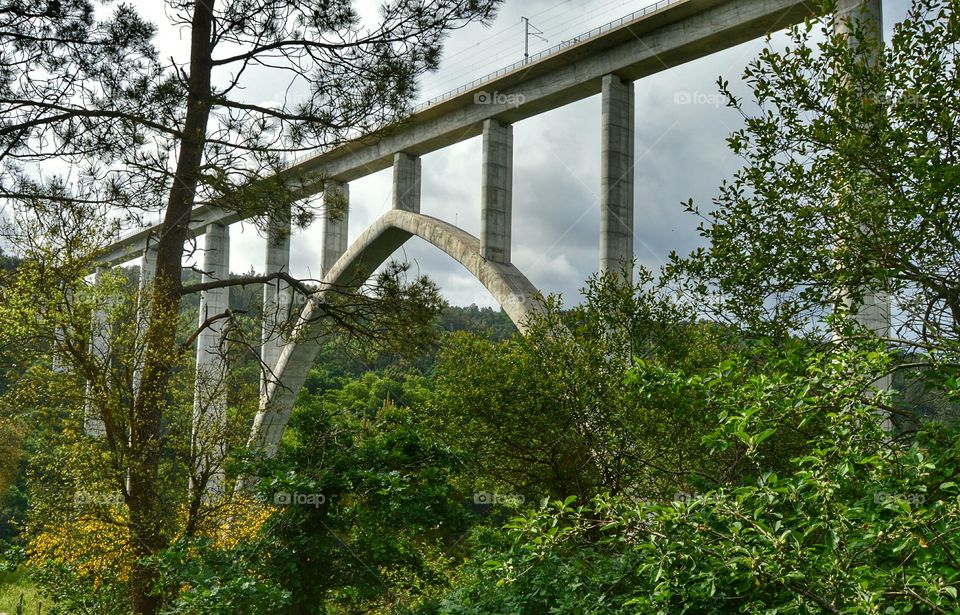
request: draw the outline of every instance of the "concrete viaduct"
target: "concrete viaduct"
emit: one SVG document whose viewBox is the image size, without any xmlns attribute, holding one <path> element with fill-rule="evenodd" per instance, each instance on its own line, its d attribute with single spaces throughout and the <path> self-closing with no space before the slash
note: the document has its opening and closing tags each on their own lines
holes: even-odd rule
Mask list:
<svg viewBox="0 0 960 615">
<path fill-rule="evenodd" d="M 306 303 L 289 338 L 277 341 L 270 336 L 277 314 L 286 314 L 291 303 L 290 289 L 282 283 L 265 285 L 262 358 L 261 401 L 249 440 L 252 446 L 275 452 L 298 394 L 319 347 L 310 332 L 316 311 L 329 285 L 358 286 L 365 281 L 356 272 L 371 273 L 414 234 L 446 252 L 483 283 L 522 332 L 534 305 L 535 287 L 511 263 L 512 123 L 601 93 L 601 226 L 599 270 L 616 271 L 633 258 L 634 218 L 634 81 L 792 25 L 816 15 L 818 3 L 810 0 L 662 0 L 652 5 L 419 106 L 402 124 L 382 135 L 364 137 L 327 151 L 297 160 L 280 174 L 303 199 L 321 193 L 328 206 L 322 219 L 322 284 Z M 481 234 L 478 238 L 444 221 L 420 213 L 420 159 L 422 155 L 482 134 Z M 223 388 L 215 386 L 227 368 L 218 349 L 222 332 L 216 324 L 205 330 L 198 338 L 194 430 L 201 433 L 225 419 L 226 405 Z M 348 246 L 349 182 L 392 166 L 393 170 L 393 207 Z M 229 273 L 229 225 L 242 219 L 238 213 L 203 203 L 194 209 L 190 225 L 192 236 L 205 235 L 203 281 L 225 279 Z M 151 280 L 153 261 L 150 239 L 159 225 L 126 235 L 106 250 L 101 262 L 104 269 L 141 258 L 141 289 Z M 265 273 L 287 270 L 290 257 L 289 212 L 275 212 L 268 226 Z M 220 289 L 202 293 L 200 321 L 228 309 L 228 290 Z M 839 0 L 840 13 L 865 15 L 881 23 L 880 0 Z M 102 352 L 109 339 L 95 330 L 92 340 L 93 350 Z M 103 431 L 96 417 L 87 417 L 88 433 Z M 873 320 L 884 320 L 884 303 L 873 305 Z M 95 328 L 104 316 L 99 311 L 94 317 Z"/>
</svg>

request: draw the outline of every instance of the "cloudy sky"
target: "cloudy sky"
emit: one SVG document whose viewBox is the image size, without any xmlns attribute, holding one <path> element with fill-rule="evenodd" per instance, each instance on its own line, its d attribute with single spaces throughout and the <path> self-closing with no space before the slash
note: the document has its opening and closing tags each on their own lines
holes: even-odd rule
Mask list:
<svg viewBox="0 0 960 615">
<path fill-rule="evenodd" d="M 756 40 L 636 82 L 635 255 L 640 263 L 657 269 L 672 249 L 684 253 L 699 245 L 696 219 L 683 212 L 680 203 L 689 199 L 708 206 L 722 180 L 731 176 L 738 164 L 725 147 L 725 137 L 740 125 L 739 114 L 718 104 L 715 81 L 719 75 L 736 84 L 746 63 L 758 54 L 764 43 Z M 598 269 L 599 229 L 600 95 L 521 122 L 514 125 L 513 261 L 542 292 L 561 293 L 567 301 L 576 302 L 585 279 Z M 531 40 L 531 54 L 651 4 L 649 0 L 507 0 L 491 27 L 476 25 L 454 33 L 447 42 L 439 71 L 423 78 L 421 100 L 427 99 L 523 58 L 523 15 L 542 31 L 547 41 Z M 422 212 L 453 222 L 476 236 L 480 229 L 480 136 L 422 158 Z M 423 240 L 412 238 L 395 256 L 434 278 L 452 305 L 496 305 L 487 291 L 457 263 Z M 350 241 L 391 206 L 390 169 L 351 183 Z M 263 269 L 263 240 L 251 224 L 231 227 L 231 269 L 236 272 Z M 292 274 L 314 277 L 319 276 L 320 236 L 318 224 L 292 237 Z M 907 0 L 883 0 L 885 30 L 906 13 Z M 364 15 L 375 16 L 378 1 L 361 0 L 357 3 Z M 179 44 L 177 33 L 165 33 L 159 46 Z M 263 87 L 264 101 L 271 95 L 270 87 Z"/>
</svg>

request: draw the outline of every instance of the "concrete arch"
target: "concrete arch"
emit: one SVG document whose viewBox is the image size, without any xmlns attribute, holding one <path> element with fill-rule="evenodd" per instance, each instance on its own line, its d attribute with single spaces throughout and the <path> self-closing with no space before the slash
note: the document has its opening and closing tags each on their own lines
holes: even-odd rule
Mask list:
<svg viewBox="0 0 960 615">
<path fill-rule="evenodd" d="M 525 331 L 529 316 L 542 308 L 535 298 L 539 292 L 515 266 L 487 260 L 481 256 L 480 241 L 472 235 L 444 221 L 415 212 L 393 209 L 385 214 L 361 234 L 324 277 L 321 288 L 310 297 L 303 309 L 289 341 L 282 351 L 254 422 L 249 442 L 250 447 L 265 450 L 270 456 L 275 452 L 292 410 L 294 403 L 319 350 L 314 329 L 317 325 L 315 314 L 324 300 L 325 287 L 359 287 L 397 249 L 413 236 L 417 236 L 442 250 L 462 265 L 487 288 L 521 332 Z"/>
</svg>

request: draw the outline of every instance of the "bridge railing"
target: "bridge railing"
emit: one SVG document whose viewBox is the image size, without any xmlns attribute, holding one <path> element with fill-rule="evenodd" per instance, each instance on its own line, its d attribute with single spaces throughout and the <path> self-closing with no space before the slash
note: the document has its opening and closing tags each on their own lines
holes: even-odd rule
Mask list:
<svg viewBox="0 0 960 615">
<path fill-rule="evenodd" d="M 536 62 L 553 55 L 567 48 L 593 38 L 670 5 L 686 1 L 687 0 L 658 0 L 658 1 L 612 21 L 606 23 L 572 38 L 563 41 L 551 47 L 480 77 L 437 96 L 412 106 L 409 111 L 410 114 L 417 113 L 441 102 L 448 100 L 488 82 L 492 81 L 523 66 Z M 288 167 L 295 166 L 315 156 L 315 152 L 294 158 L 287 163 Z"/>
<path fill-rule="evenodd" d="M 648 5 L 631 13 L 597 27 L 570 39 L 565 40 L 551 47 L 474 80 L 449 91 L 413 106 L 411 112 L 416 113 L 440 102 L 447 100 L 484 83 L 492 80 L 528 64 L 541 60 L 571 46 L 590 39 L 672 4 L 678 3 L 685 0 L 659 0 L 653 4 Z"/>
</svg>

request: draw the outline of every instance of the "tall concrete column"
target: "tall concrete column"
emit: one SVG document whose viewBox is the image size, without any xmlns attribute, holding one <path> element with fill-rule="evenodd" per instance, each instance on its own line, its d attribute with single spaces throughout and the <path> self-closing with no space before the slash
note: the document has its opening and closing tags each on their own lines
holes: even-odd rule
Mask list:
<svg viewBox="0 0 960 615">
<path fill-rule="evenodd" d="M 322 251 L 321 268 L 323 277 L 329 272 L 340 257 L 348 248 L 349 196 L 349 184 L 335 180 L 327 179 L 324 186 L 322 228 Z"/>
<path fill-rule="evenodd" d="M 513 149 L 513 136 L 512 125 L 502 123 L 494 119 L 489 119 L 483 122 L 482 140 L 481 209 L 481 254 L 486 259 L 507 264 L 511 263 L 512 183 Z"/>
<path fill-rule="evenodd" d="M 157 255 L 156 246 L 149 243 L 140 260 L 140 275 L 137 306 L 137 335 L 138 341 L 137 345 L 138 357 L 135 364 L 133 378 L 133 396 L 139 395 L 140 382 L 142 377 L 143 363 L 142 354 L 145 350 L 145 336 L 150 316 L 150 310 L 152 298 L 153 283 L 156 273 Z"/>
<path fill-rule="evenodd" d="M 112 309 L 112 304 L 98 304 L 91 315 L 91 337 L 89 347 L 90 358 L 103 370 L 105 386 L 109 383 L 110 355 L 110 330 L 109 313 Z M 92 401 L 97 392 L 93 384 L 88 381 L 86 388 L 87 400 L 85 405 L 84 422 L 84 430 L 87 435 L 93 437 L 102 437 L 106 432 L 104 423 L 98 409 Z M 103 267 L 97 267 L 94 277 L 94 283 L 95 287 L 101 286 L 107 269 Z"/>
<path fill-rule="evenodd" d="M 63 347 L 66 337 L 66 324 L 58 325 L 54 328 L 54 335 L 53 344 L 51 349 L 52 355 L 51 364 L 51 368 L 54 373 L 67 373 L 69 369 L 62 356 Z M 65 298 L 69 301 L 71 295 L 68 293 Z"/>
<path fill-rule="evenodd" d="M 137 339 L 136 348 L 136 356 L 134 362 L 134 371 L 132 377 L 133 395 L 135 400 L 139 396 L 143 370 L 144 355 L 146 351 L 146 335 L 150 318 L 153 293 L 153 285 L 156 274 L 157 256 L 157 248 L 150 237 L 140 262 L 140 275 L 138 291 L 136 322 Z M 129 469 L 126 478 L 126 487 L 128 492 L 132 490 L 130 480 Z M 128 437 L 132 437 L 128 431 Z"/>
<path fill-rule="evenodd" d="M 836 33 L 849 36 L 848 43 L 856 46 L 860 41 L 854 37 L 856 23 L 865 28 L 863 35 L 869 37 L 875 37 L 882 41 L 883 33 L 882 6 L 881 0 L 838 0 L 835 27 Z M 890 337 L 891 325 L 891 302 L 888 294 L 881 291 L 864 293 L 861 304 L 853 306 L 848 296 L 843 297 L 844 303 L 850 308 L 857 323 L 882 338 Z M 890 389 L 892 385 L 892 375 L 887 374 L 872 384 L 880 389 Z M 890 432 L 894 428 L 890 414 L 883 412 L 883 427 Z"/>
<path fill-rule="evenodd" d="M 206 494 L 211 495 L 221 495 L 224 491 L 222 462 L 225 456 L 225 436 L 227 403 L 226 392 L 226 334 L 228 326 L 228 319 L 220 319 L 204 327 L 197 337 L 197 352 L 192 444 L 199 466 L 198 471 L 207 477 Z M 206 226 L 202 284 L 229 279 L 229 227 L 218 223 Z M 209 319 L 222 314 L 229 309 L 229 288 L 219 288 L 202 291 L 200 301 L 199 325 L 203 326 Z"/>
<path fill-rule="evenodd" d="M 883 33 L 882 6 L 881 0 L 838 0 L 836 13 L 837 21 L 835 30 L 839 34 L 852 34 L 851 26 L 853 22 L 859 21 L 869 29 L 871 35 L 882 37 Z"/>
<path fill-rule="evenodd" d="M 835 27 L 836 33 L 849 36 L 848 42 L 852 45 L 856 45 L 860 42 L 854 37 L 854 25 L 858 23 L 864 28 L 864 35 L 881 39 L 883 35 L 882 4 L 880 0 L 838 0 Z M 848 299 L 844 298 L 849 307 L 854 308 L 854 316 L 857 322 L 880 337 L 889 337 L 891 325 L 891 309 L 889 296 L 882 292 L 865 293 L 861 305 L 851 306 Z M 877 385 L 889 387 L 891 378 L 887 377 Z"/>
<path fill-rule="evenodd" d="M 419 156 L 403 152 L 394 155 L 393 176 L 393 208 L 419 213 L 421 197 L 421 162 Z"/>
<path fill-rule="evenodd" d="M 261 397 L 265 394 L 267 385 L 272 378 L 272 372 L 277 363 L 285 341 L 280 329 L 288 318 L 292 295 L 292 290 L 288 284 L 280 279 L 263 284 L 263 307 L 261 353 L 262 364 L 260 389 Z M 290 206 L 273 212 L 268 223 L 264 272 L 268 274 L 280 272 L 289 272 L 290 252 L 291 220 Z"/>
<path fill-rule="evenodd" d="M 625 82 L 618 75 L 608 74 L 602 78 L 601 165 L 600 206 L 601 210 L 600 271 L 618 273 L 625 267 L 629 272 L 628 279 L 632 279 L 633 242 L 634 234 L 634 92 L 632 82 Z"/>
</svg>

